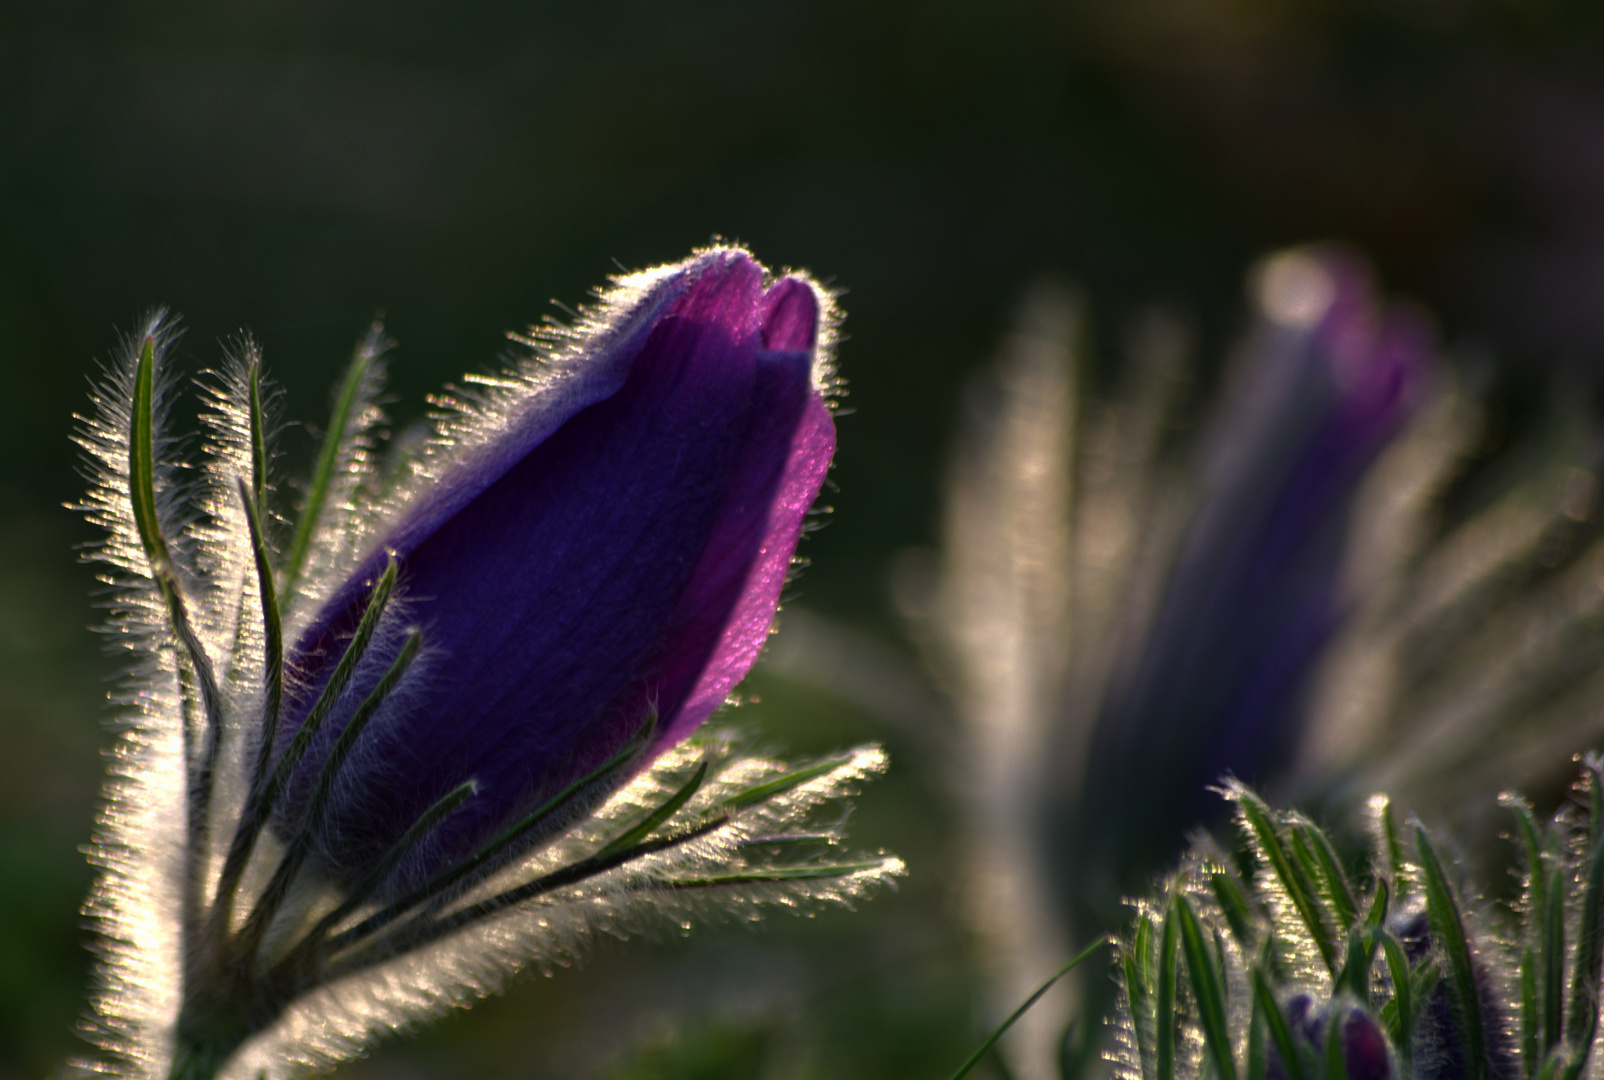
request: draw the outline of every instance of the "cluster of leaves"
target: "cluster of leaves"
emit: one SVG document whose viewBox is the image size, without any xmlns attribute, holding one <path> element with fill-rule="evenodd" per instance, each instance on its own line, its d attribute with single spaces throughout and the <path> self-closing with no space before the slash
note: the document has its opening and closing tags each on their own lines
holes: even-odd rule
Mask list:
<svg viewBox="0 0 1604 1080">
<path fill-rule="evenodd" d="M 1382 1080 L 1394 1076 L 1437 1080 L 1578 1080 L 1585 1072 L 1599 1030 L 1604 844 L 1604 760 L 1588 758 L 1574 804 L 1542 824 L 1526 801 L 1508 794 L 1501 800 L 1514 817 L 1523 863 L 1523 891 L 1508 908 L 1488 904 L 1470 887 L 1444 845 L 1416 821 L 1400 832 L 1387 799 L 1372 799 L 1372 851 L 1359 873 L 1351 874 L 1327 834 L 1301 814 L 1276 812 L 1245 785 L 1232 781 L 1224 794 L 1234 802 L 1243 846 L 1234 860 L 1203 839 L 1155 897 L 1139 902 L 1134 926 L 1121 944 L 1117 976 L 1121 986 L 1116 1073 L 1123 1080 Z"/>
</svg>

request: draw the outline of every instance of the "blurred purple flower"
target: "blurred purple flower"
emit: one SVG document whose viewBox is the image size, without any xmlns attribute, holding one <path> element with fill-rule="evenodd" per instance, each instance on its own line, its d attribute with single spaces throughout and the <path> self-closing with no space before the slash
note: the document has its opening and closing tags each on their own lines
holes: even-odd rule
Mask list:
<svg viewBox="0 0 1604 1080">
<path fill-rule="evenodd" d="M 394 558 L 400 601 L 294 773 L 278 818 L 281 832 L 304 818 L 322 768 L 346 724 L 395 659 L 407 628 L 419 628 L 424 651 L 354 745 L 321 817 L 314 848 L 327 873 L 346 884 L 361 880 L 424 812 L 465 781 L 477 781 L 476 794 L 397 866 L 386 892 L 416 884 L 478 849 L 487 839 L 597 769 L 654 720 L 647 761 L 709 718 L 752 665 L 767 636 L 803 523 L 832 459 L 835 431 L 814 364 L 822 311 L 815 285 L 795 276 L 765 286 L 763 269 L 742 251 L 718 248 L 666 270 L 645 286 L 627 309 L 575 346 L 584 361 L 545 395 L 510 413 L 478 444 L 452 448 L 436 480 L 421 488 L 297 634 L 287 656 L 293 682 L 276 746 L 281 754 L 302 724 L 361 620 L 375 581 Z M 578 801 L 592 804 L 625 779 L 620 776 Z"/>
<path fill-rule="evenodd" d="M 1435 343 L 1428 322 L 1412 310 L 1380 306 L 1361 261 L 1341 248 L 1302 248 L 1267 262 L 1257 282 L 1261 317 L 1230 400 L 1217 418 L 1203 471 L 1202 500 L 1190 524 L 1142 648 L 1116 673 L 1093 734 L 1080 818 L 1083 842 L 1125 887 L 1173 855 L 1186 830 L 1213 810 L 1207 788 L 1228 772 L 1259 781 L 1286 765 L 1301 733 L 1297 721 L 1312 672 L 1344 615 L 1339 580 L 1353 499 L 1369 466 L 1417 405 Z"/>
</svg>

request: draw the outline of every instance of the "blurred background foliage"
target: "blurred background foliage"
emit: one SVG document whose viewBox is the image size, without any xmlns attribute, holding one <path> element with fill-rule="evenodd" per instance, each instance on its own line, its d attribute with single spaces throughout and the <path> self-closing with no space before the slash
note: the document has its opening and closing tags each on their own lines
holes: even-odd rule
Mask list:
<svg viewBox="0 0 1604 1080">
<path fill-rule="evenodd" d="M 671 260 L 717 235 L 747 242 L 768 265 L 807 267 L 846 292 L 845 401 L 829 526 L 811 537 L 797 604 L 851 625 L 893 651 L 907 649 L 887 600 L 886 571 L 899 549 L 934 542 L 947 441 L 964 377 L 987 360 L 1020 292 L 1044 271 L 1077 280 L 1090 302 L 1092 377 L 1112 379 L 1123 336 L 1147 304 L 1171 304 L 1192 324 L 1207 378 L 1241 330 L 1243 271 L 1264 250 L 1314 239 L 1341 238 L 1370 254 L 1386 287 L 1427 304 L 1456 355 L 1501 360 L 1492 435 L 1518 427 L 1534 388 L 1558 374 L 1587 387 L 1604 357 L 1604 15 L 1582 0 L 876 0 L 538 3 L 128 3 L 14 0 L 0 6 L 0 373 L 0 825 L 0 1078 L 47 1075 L 70 1053 L 89 962 L 75 912 L 90 879 L 83 860 L 106 745 L 104 692 L 115 667 L 87 628 L 94 583 L 73 552 L 90 534 L 63 506 L 81 491 L 67 437 L 97 359 L 149 305 L 168 304 L 186 317 L 183 359 L 196 371 L 216 362 L 223 340 L 249 328 L 287 391 L 286 474 L 305 465 L 334 374 L 375 312 L 401 344 L 392 361 L 393 415 L 404 423 L 445 380 L 493 365 L 510 331 L 577 303 L 610 271 Z M 538 980 L 344 1070 L 359 1077 L 944 1076 L 979 1037 L 973 946 L 957 912 L 951 809 L 932 761 L 874 717 L 772 670 L 755 675 L 740 723 L 801 752 L 883 737 L 896 766 L 862 798 L 855 838 L 907 857 L 913 872 L 901 892 L 846 912 L 600 948 L 581 970 Z"/>
</svg>

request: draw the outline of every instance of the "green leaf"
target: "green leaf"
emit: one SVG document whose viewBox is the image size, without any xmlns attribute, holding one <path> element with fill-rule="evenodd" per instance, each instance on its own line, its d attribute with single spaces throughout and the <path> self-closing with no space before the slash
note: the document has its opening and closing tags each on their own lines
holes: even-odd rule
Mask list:
<svg viewBox="0 0 1604 1080">
<path fill-rule="evenodd" d="M 1138 922 L 1133 949 L 1141 984 L 1146 994 L 1150 995 L 1155 993 L 1158 979 L 1153 923 L 1149 915 L 1143 914 Z"/>
<path fill-rule="evenodd" d="M 363 659 L 395 585 L 398 569 L 393 558 L 373 590 L 357 629 L 328 680 L 269 777 L 260 783 L 253 781 L 234 832 L 215 896 L 213 911 L 214 933 L 231 921 L 233 897 L 257 840 L 288 784 L 290 776 L 304 756 L 332 708 L 345 689 L 358 663 Z M 258 574 L 264 573 L 265 547 L 257 545 Z M 258 782 L 270 756 L 265 753 L 258 756 Z M 263 578 L 271 589 L 271 574 L 267 572 Z M 254 529 L 252 538 L 259 541 L 260 529 Z"/>
<path fill-rule="evenodd" d="M 374 362 L 379 354 L 378 335 L 375 331 L 357 348 L 336 397 L 334 409 L 313 472 L 306 503 L 297 521 L 283 567 L 282 592 L 288 599 L 298 586 L 310 554 L 313 536 L 327 504 L 340 463 L 341 453 L 359 418 L 363 401 L 362 391 Z"/>
<path fill-rule="evenodd" d="M 1288 1080 L 1305 1080 L 1306 1075 L 1302 1056 L 1296 1044 L 1290 1028 L 1261 970 L 1255 969 L 1252 974 L 1255 1011 L 1263 1017 L 1267 1029 L 1286 1070 Z"/>
<path fill-rule="evenodd" d="M 1365 1009 L 1370 1007 L 1371 973 L 1377 948 L 1380 942 L 1379 933 L 1383 929 L 1388 907 L 1389 889 L 1385 878 L 1378 878 L 1364 922 L 1349 934 L 1344 969 L 1334 982 L 1334 992 L 1339 993 L 1346 987 Z"/>
<path fill-rule="evenodd" d="M 1381 1010 L 1383 1024 L 1389 1024 L 1388 1036 L 1403 1057 L 1406 1076 L 1410 1073 L 1412 1053 L 1412 1038 L 1416 1015 L 1414 987 L 1407 956 L 1398 941 L 1383 929 L 1375 931 L 1375 937 L 1383 952 L 1392 988 L 1392 998 Z"/>
<path fill-rule="evenodd" d="M 616 774 L 634 762 L 649 746 L 656 729 L 655 712 L 619 751 L 591 773 L 572 782 L 538 808 L 507 828 L 476 851 L 414 890 L 392 902 L 360 923 L 330 939 L 330 950 L 344 948 L 380 930 L 425 901 L 442 894 L 499 856 L 532 832 L 547 823 L 582 794 L 609 783 Z M 614 852 L 584 860 L 584 865 L 614 865 L 633 856 L 628 852 Z M 720 816 L 691 830 L 699 834 L 726 823 L 728 818 Z M 637 845 L 634 852 L 647 845 Z"/>
<path fill-rule="evenodd" d="M 436 907 L 425 906 L 418 915 L 382 939 L 328 967 L 325 981 L 336 980 L 417 950 L 525 902 L 600 875 L 642 858 L 690 843 L 728 824 L 728 816 L 720 816 L 688 827 L 676 833 L 651 839 L 614 854 L 591 856 L 467 906 L 441 915 Z M 687 879 L 677 883 L 651 878 L 641 888 L 646 891 L 668 888 L 707 888 L 741 884 L 837 878 L 885 867 L 885 860 L 872 860 L 851 864 L 805 866 L 743 875 L 730 875 L 723 880 Z M 330 939 L 327 950 L 332 953 L 376 930 L 380 924 L 416 905 L 417 899 L 395 905 Z"/>
<path fill-rule="evenodd" d="M 1080 965 L 1106 942 L 1100 939 L 1084 950 L 1050 978 L 988 1036 L 982 1044 L 959 1068 L 953 1075 L 952 1080 L 962 1080 L 987 1054 L 1013 1024 L 1029 1010 L 1057 981 Z"/>
<path fill-rule="evenodd" d="M 1390 888 L 1385 878 L 1377 878 L 1375 883 L 1376 887 L 1366 917 L 1363 928 L 1366 933 L 1373 934 L 1384 927 L 1389 908 L 1390 896 Z"/>
<path fill-rule="evenodd" d="M 1334 982 L 1334 992 L 1339 993 L 1345 988 L 1367 1009 L 1370 1002 L 1370 975 L 1378 942 L 1375 933 L 1357 929 L 1349 935 L 1345 964 L 1342 972 Z"/>
<path fill-rule="evenodd" d="M 1233 874 L 1221 870 L 1209 875 L 1211 889 L 1233 935 L 1246 949 L 1254 943 L 1257 936 L 1256 923 L 1250 902 L 1244 890 Z"/>
<path fill-rule="evenodd" d="M 1294 826 L 1295 835 L 1301 835 L 1312 853 L 1318 869 L 1322 891 L 1337 916 L 1337 925 L 1344 933 L 1352 927 L 1357 918 L 1358 908 L 1351 886 L 1336 854 L 1324 832 L 1312 823 L 1303 822 Z"/>
<path fill-rule="evenodd" d="M 170 557 L 159 522 L 155 489 L 154 426 L 155 340 L 148 335 L 143 342 L 136 370 L 130 421 L 130 446 L 129 467 L 130 497 L 136 528 L 153 574 L 160 576 L 170 565 Z"/>
<path fill-rule="evenodd" d="M 1290 859 L 1276 828 L 1269 808 L 1257 795 L 1243 785 L 1235 783 L 1231 791 L 1248 826 L 1250 840 L 1270 866 L 1286 892 L 1332 976 L 1337 975 L 1337 957 L 1330 930 L 1324 920 L 1317 900 L 1305 883 L 1303 876 Z"/>
<path fill-rule="evenodd" d="M 1441 972 L 1435 963 L 1428 960 L 1415 968 L 1412 973 L 1412 993 L 1414 1001 L 1418 1003 L 1425 1001 L 1441 980 Z"/>
<path fill-rule="evenodd" d="M 1561 1038 L 1563 1014 L 1564 921 L 1564 881 L 1558 868 L 1548 869 L 1543 832 L 1528 801 L 1508 792 L 1500 797 L 1500 802 L 1513 813 L 1522 842 L 1526 875 L 1525 920 L 1528 947 L 1521 963 L 1522 1010 L 1522 1042 L 1528 1077 L 1534 1074 Z"/>
<path fill-rule="evenodd" d="M 851 755 L 839 755 L 829 757 L 760 783 L 729 796 L 719 804 L 723 809 L 740 810 L 783 794 L 819 777 L 826 775 L 851 761 Z"/>
<path fill-rule="evenodd" d="M 1480 1002 L 1467 937 L 1458 906 L 1433 844 L 1424 829 L 1416 826 L 1415 835 L 1426 895 L 1427 911 L 1434 938 L 1448 963 L 1449 991 L 1458 1023 L 1456 1033 L 1460 1038 L 1470 1080 L 1483 1080 L 1487 1074 L 1486 1046 Z"/>
<path fill-rule="evenodd" d="M 1263 1011 L 1255 1001 L 1250 1013 L 1247 1053 L 1247 1080 L 1267 1080 L 1268 1063 L 1265 1043 L 1267 1039 L 1266 1023 Z"/>
<path fill-rule="evenodd" d="M 1390 801 L 1383 794 L 1372 797 L 1370 805 L 1375 816 L 1378 844 L 1381 849 L 1376 860 L 1386 866 L 1395 899 L 1401 904 L 1408 894 L 1408 878 L 1402 844 Z"/>
<path fill-rule="evenodd" d="M 246 963 L 254 962 L 254 954 L 268 925 L 275 916 L 297 873 L 310 853 L 316 829 L 320 825 L 337 777 L 357 740 L 409 669 L 421 647 L 422 633 L 414 629 L 406 638 L 395 660 L 345 724 L 320 769 L 309 804 L 277 868 L 239 933 L 239 950 Z"/>
<path fill-rule="evenodd" d="M 1324 1052 L 1326 1080 L 1347 1080 L 1348 1074 L 1342 1043 L 1342 1030 L 1344 1026 L 1342 1013 L 1346 1011 L 1332 1007 L 1326 1023 Z"/>
<path fill-rule="evenodd" d="M 1589 755 L 1586 762 L 1591 813 L 1591 843 L 1581 900 L 1581 911 L 1571 988 L 1570 1006 L 1565 1025 L 1565 1040 L 1568 1051 L 1563 1080 L 1575 1080 L 1584 1069 L 1597 1032 L 1600 997 L 1601 940 L 1600 927 L 1600 906 L 1604 901 L 1604 778 L 1600 777 L 1599 760 Z"/>
<path fill-rule="evenodd" d="M 834 845 L 840 840 L 839 834 L 833 831 L 826 830 L 809 832 L 792 832 L 756 835 L 736 840 L 737 848 L 770 848 L 793 847 L 808 845 Z"/>
<path fill-rule="evenodd" d="M 251 467 L 250 487 L 251 499 L 258 517 L 266 517 L 267 454 L 261 393 L 261 368 L 258 360 L 253 359 L 247 372 L 248 409 Z"/>
<path fill-rule="evenodd" d="M 1212 933 L 1210 940 L 1213 946 L 1212 961 L 1216 977 L 1219 996 L 1222 1002 L 1229 1001 L 1230 991 L 1227 974 L 1229 970 L 1228 954 L 1223 933 L 1218 927 L 1211 927 Z"/>
<path fill-rule="evenodd" d="M 1179 1017 L 1177 1008 L 1178 922 L 1173 910 L 1165 917 L 1160 938 L 1156 1005 L 1155 1009 L 1156 1069 L 1156 1080 L 1175 1080 L 1175 1044 Z"/>
<path fill-rule="evenodd" d="M 631 846 L 645 838 L 689 801 L 700 787 L 708 771 L 708 763 L 705 759 L 699 765 L 692 777 L 666 800 L 636 825 L 622 834 L 600 850 L 597 854 L 608 855 Z"/>
<path fill-rule="evenodd" d="M 810 864 L 794 866 L 764 868 L 728 874 L 689 878 L 669 878 L 662 883 L 664 887 L 676 889 L 695 889 L 725 887 L 750 884 L 777 883 L 791 881 L 822 880 L 853 875 L 884 866 L 883 860 L 874 859 L 842 864 Z"/>
<path fill-rule="evenodd" d="M 1158 970 L 1155 951 L 1157 944 L 1151 916 L 1143 912 L 1138 920 L 1132 943 L 1123 958 L 1127 990 L 1142 1076 L 1147 1080 L 1153 1080 L 1156 1072 L 1155 1021 L 1155 998 L 1157 990 Z"/>
<path fill-rule="evenodd" d="M 241 817 L 231 841 L 215 894 L 212 919 L 220 925 L 213 932 L 218 932 L 231 921 L 236 889 L 261 831 L 258 819 L 265 820 L 261 807 L 267 796 L 271 751 L 276 743 L 283 689 L 284 663 L 281 620 L 266 543 L 262 530 L 256 499 L 245 481 L 241 479 L 238 485 L 252 543 L 262 609 L 264 649 L 263 664 L 264 689 L 258 752 Z"/>
<path fill-rule="evenodd" d="M 324 919 L 323 931 L 331 928 L 373 894 L 388 875 L 425 838 L 478 792 L 478 780 L 468 780 L 459 785 L 429 807 L 383 857 L 337 909 Z"/>
<path fill-rule="evenodd" d="M 1173 900 L 1171 919 L 1178 919 L 1184 951 L 1206 1045 L 1221 1080 L 1236 1080 L 1237 1076 L 1227 1019 L 1226 1002 L 1221 988 L 1224 984 L 1224 972 L 1217 969 L 1196 914 L 1183 894 L 1177 890 Z"/>
<path fill-rule="evenodd" d="M 1520 1046 L 1524 1072 L 1527 1077 L 1533 1076 L 1541 1060 L 1540 1052 L 1541 1022 L 1538 993 L 1537 958 L 1533 948 L 1527 947 L 1523 951 L 1519 968 L 1520 1014 Z"/>
<path fill-rule="evenodd" d="M 1521 837 L 1527 875 L 1527 915 L 1535 922 L 1546 909 L 1547 885 L 1541 833 L 1529 802 L 1507 793 L 1500 797 L 1500 802 L 1513 813 Z"/>
<path fill-rule="evenodd" d="M 1565 961 L 1565 906 L 1566 884 L 1563 869 L 1555 866 L 1549 873 L 1543 916 L 1539 972 L 1541 976 L 1542 1055 L 1546 1057 L 1561 1043 L 1563 1019 L 1563 985 Z"/>
<path fill-rule="evenodd" d="M 331 930 L 370 898 L 394 869 L 419 843 L 478 791 L 478 781 L 470 780 L 459 785 L 427 809 L 380 861 L 346 896 L 339 905 L 320 920 L 285 958 L 277 964 L 268 979 L 269 983 L 283 983 L 294 978 L 297 970 L 318 948 Z"/>
<path fill-rule="evenodd" d="M 1154 1073 L 1154 1049 L 1151 1035 L 1153 983 L 1152 978 L 1152 931 L 1150 918 L 1144 914 L 1139 920 L 1133 941 L 1129 949 L 1123 951 L 1121 962 L 1125 978 L 1125 989 L 1142 1077 L 1151 1080 Z"/>
<path fill-rule="evenodd" d="M 155 485 L 155 337 L 148 334 L 143 341 L 136 367 L 130 417 L 129 467 L 130 501 L 135 524 L 155 584 L 167 610 L 171 630 L 189 667 L 180 662 L 179 679 L 184 698 L 184 737 L 187 824 L 185 914 L 186 925 L 198 920 L 204 859 L 208 850 L 214 775 L 220 743 L 222 705 L 213 665 L 190 621 L 185 599 L 161 529 Z M 193 693 L 199 696 L 202 715 L 198 732 L 190 705 Z"/>
</svg>

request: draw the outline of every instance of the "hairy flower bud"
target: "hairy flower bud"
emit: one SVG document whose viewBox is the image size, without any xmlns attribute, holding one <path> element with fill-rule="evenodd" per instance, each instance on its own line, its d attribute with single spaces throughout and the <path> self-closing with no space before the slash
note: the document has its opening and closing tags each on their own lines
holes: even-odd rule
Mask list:
<svg viewBox="0 0 1604 1080">
<path fill-rule="evenodd" d="M 825 476 L 835 441 L 817 354 L 822 297 L 807 280 L 790 276 L 765 287 L 763 270 L 741 251 L 714 250 L 642 282 L 571 373 L 499 416 L 493 435 L 460 453 L 411 498 L 299 633 L 288 659 L 294 685 L 276 749 L 288 747 L 346 648 L 388 559 L 398 566 L 396 624 L 420 627 L 425 653 L 393 691 L 353 750 L 315 840 L 325 870 L 348 883 L 368 873 L 415 819 L 460 784 L 475 780 L 477 795 L 395 869 L 395 883 L 423 880 L 606 762 L 655 716 L 654 748 L 668 747 L 703 723 L 750 668 L 766 637 L 806 514 Z M 292 778 L 279 821 L 297 822 L 311 799 L 320 770 L 353 713 L 392 663 L 402 635 L 393 631 L 352 679 Z"/>
</svg>

